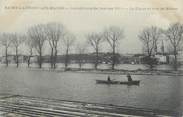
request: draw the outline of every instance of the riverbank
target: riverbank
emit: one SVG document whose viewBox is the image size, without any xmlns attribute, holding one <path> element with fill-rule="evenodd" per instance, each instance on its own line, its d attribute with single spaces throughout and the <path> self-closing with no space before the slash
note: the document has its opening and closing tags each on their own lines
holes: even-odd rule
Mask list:
<svg viewBox="0 0 183 117">
<path fill-rule="evenodd" d="M 178 71 L 170 70 L 159 70 L 153 69 L 155 70 L 143 69 L 130 70 L 124 69 L 117 69 L 113 70 L 109 69 L 104 69 L 100 68 L 96 70 L 97 69 L 89 68 L 81 68 L 83 69 L 77 68 L 73 68 L 69 67 L 67 70 L 63 67 L 59 67 L 55 69 L 51 69 L 50 67 L 44 67 L 40 69 L 41 68 L 35 67 L 29 67 L 29 68 L 26 66 L 21 66 L 18 68 L 14 65 L 8 67 L 2 66 L 0 67 L 2 68 L 6 68 L 6 69 L 10 68 L 17 69 L 24 69 L 36 71 L 40 71 L 55 72 L 59 72 L 57 73 L 64 72 L 69 72 L 82 73 L 86 73 L 103 74 L 109 74 L 126 75 L 128 73 L 130 73 L 132 75 L 156 75 L 173 76 L 183 76 L 183 70 L 176 70 Z"/>
<path fill-rule="evenodd" d="M 173 76 L 183 76 L 183 71 L 181 70 L 176 71 L 168 70 L 143 70 L 139 69 L 135 70 L 127 70 L 119 69 L 121 70 L 117 69 L 116 70 L 104 69 L 97 69 L 99 70 L 91 69 L 82 69 L 74 68 L 70 68 L 66 70 L 64 68 L 56 69 L 44 68 L 40 69 L 36 68 L 31 68 L 31 70 L 39 70 L 53 72 L 70 72 L 83 73 L 87 73 L 102 74 L 110 74 L 125 75 L 128 73 L 130 73 L 132 75 L 158 75 Z"/>
</svg>

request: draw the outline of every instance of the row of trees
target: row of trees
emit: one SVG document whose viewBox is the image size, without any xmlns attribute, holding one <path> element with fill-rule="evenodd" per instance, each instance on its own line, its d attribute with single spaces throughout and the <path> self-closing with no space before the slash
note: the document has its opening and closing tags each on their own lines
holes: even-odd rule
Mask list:
<svg viewBox="0 0 183 117">
<path fill-rule="evenodd" d="M 97 68 L 99 63 L 98 59 L 99 61 L 99 55 L 100 49 L 102 42 L 107 41 L 107 43 L 108 43 L 110 47 L 112 52 L 112 56 L 111 61 L 112 59 L 111 68 L 113 71 L 114 69 L 114 68 L 117 63 L 116 51 L 118 46 L 117 45 L 120 40 L 124 38 L 123 30 L 121 28 L 112 26 L 105 30 L 104 31 L 103 33 L 99 33 L 95 32 L 95 33 L 88 34 L 87 39 L 88 39 L 88 43 L 92 46 L 95 51 L 96 54 L 94 66 L 96 70 Z"/>
<path fill-rule="evenodd" d="M 8 67 L 8 49 L 11 45 L 15 50 L 16 62 L 18 68 L 19 63 L 18 59 L 19 49 L 20 45 L 23 43 L 24 39 L 24 37 L 16 34 L 17 33 L 12 34 L 8 33 L 3 33 L 1 36 L 1 42 L 2 46 L 6 47 L 5 48 L 5 52 L 6 64 Z"/>
<path fill-rule="evenodd" d="M 17 68 L 19 65 L 19 58 L 20 52 L 19 54 L 19 49 L 25 49 L 20 47 L 21 45 L 25 45 L 28 49 L 28 53 L 29 53 L 27 62 L 28 64 L 28 68 L 30 65 L 30 60 L 32 56 L 33 56 L 33 52 L 37 52 L 34 54 L 38 55 L 38 61 L 39 68 L 42 68 L 42 64 L 43 60 L 42 59 L 45 43 L 48 43 L 51 51 L 50 56 L 50 62 L 51 68 L 56 68 L 58 49 L 58 48 L 61 44 L 59 44 L 60 42 L 65 48 L 65 68 L 67 69 L 69 62 L 69 53 L 76 39 L 75 35 L 74 35 L 65 28 L 62 24 L 58 23 L 50 23 L 46 24 L 40 24 L 30 27 L 25 35 L 21 35 L 16 33 L 5 33 L 1 34 L 1 45 L 4 46 L 5 50 L 5 60 L 7 67 L 8 65 L 8 49 L 11 47 L 16 48 L 12 50 L 15 50 Z M 95 56 L 94 68 L 97 69 L 99 62 L 99 53 L 101 50 L 101 44 L 105 41 L 108 43 L 111 48 L 112 54 L 112 67 L 110 68 L 114 69 L 116 62 L 116 56 L 115 58 L 118 41 L 123 38 L 123 31 L 120 27 L 111 26 L 100 33 L 96 32 L 91 33 L 87 34 L 86 39 L 87 37 L 87 44 L 91 46 L 93 49 L 95 53 L 96 57 Z M 86 50 L 86 46 L 79 44 L 78 43 L 76 49 L 78 54 L 83 55 Z M 83 65 L 82 60 L 78 62 L 80 67 Z"/>
<path fill-rule="evenodd" d="M 25 35 L 21 35 L 16 33 L 5 33 L 1 34 L 0 40 L 1 44 L 5 49 L 5 62 L 8 67 L 8 51 L 9 47 L 13 47 L 15 51 L 16 60 L 17 68 L 19 65 L 19 49 L 25 49 L 20 47 L 23 43 L 28 49 L 28 53 L 29 53 L 27 62 L 30 67 L 30 59 L 33 55 L 38 55 L 38 64 L 41 69 L 43 60 L 42 59 L 45 43 L 49 43 L 50 53 L 50 62 L 51 68 L 56 68 L 58 50 L 61 42 L 65 49 L 65 68 L 67 69 L 69 62 L 69 53 L 73 45 L 76 41 L 76 37 L 70 32 L 60 23 L 50 23 L 46 24 L 40 24 L 30 27 Z M 164 30 L 155 26 L 145 28 L 140 32 L 138 36 L 143 44 L 143 51 L 146 55 L 145 59 L 150 68 L 152 69 L 156 63 L 156 60 L 152 57 L 157 51 L 157 47 L 159 44 L 160 40 L 167 40 L 169 47 L 170 52 L 174 55 L 174 67 L 177 71 L 177 59 L 178 51 L 180 51 L 183 38 L 183 25 L 179 23 L 171 24 L 168 29 Z M 108 43 L 112 54 L 111 61 L 111 69 L 115 70 L 114 69 L 117 62 L 116 52 L 120 40 L 124 38 L 123 30 L 119 27 L 111 26 L 100 32 L 94 32 L 86 34 L 87 41 L 87 45 L 90 45 L 93 49 L 95 56 L 94 68 L 97 69 L 99 64 L 99 54 L 101 51 L 101 47 L 103 42 Z M 83 55 L 86 50 L 86 44 L 83 45 L 79 43 L 75 49 L 78 55 Z M 79 65 L 81 69 L 83 61 L 79 59 Z"/>
<path fill-rule="evenodd" d="M 168 29 L 164 30 L 160 28 L 153 26 L 145 28 L 138 36 L 141 41 L 143 44 L 143 50 L 146 55 L 147 59 L 147 64 L 150 66 L 151 70 L 154 66 L 156 62 L 155 62 L 156 60 L 151 56 L 153 55 L 157 52 L 157 48 L 158 44 L 162 39 L 166 41 L 168 45 L 168 47 L 169 53 L 173 54 L 174 58 L 174 61 L 173 66 L 175 70 L 177 70 L 178 64 L 177 60 L 178 52 L 181 51 L 182 51 L 183 33 L 183 25 L 179 23 L 176 23 L 169 26 Z"/>
</svg>

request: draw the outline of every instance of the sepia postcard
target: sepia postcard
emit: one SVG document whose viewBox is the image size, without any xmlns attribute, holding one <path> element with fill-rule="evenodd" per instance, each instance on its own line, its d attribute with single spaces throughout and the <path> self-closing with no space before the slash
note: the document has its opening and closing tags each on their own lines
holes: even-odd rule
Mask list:
<svg viewBox="0 0 183 117">
<path fill-rule="evenodd" d="M 0 117 L 182 117 L 183 115 L 183 17 L 183 0 L 0 0 Z"/>
</svg>

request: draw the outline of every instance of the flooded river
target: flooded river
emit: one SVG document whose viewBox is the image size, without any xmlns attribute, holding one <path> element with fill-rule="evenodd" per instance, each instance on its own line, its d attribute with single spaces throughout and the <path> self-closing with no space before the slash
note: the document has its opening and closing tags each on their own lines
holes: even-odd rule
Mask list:
<svg viewBox="0 0 183 117">
<path fill-rule="evenodd" d="M 4 68 L 0 68 L 0 93 L 8 93 L 40 97 L 60 99 L 79 101 L 101 103 L 108 104 L 112 104 L 124 106 L 129 106 L 147 108 L 166 109 L 177 110 L 181 110 L 183 107 L 183 76 L 151 76 L 141 75 L 131 76 L 135 79 L 141 80 L 140 86 L 113 85 L 106 85 L 96 84 L 95 79 L 106 79 L 107 74 L 82 73 L 66 72 L 52 72 L 36 70 L 32 70 L 25 68 L 6 68 L 2 67 Z M 120 80 L 124 81 L 127 80 L 125 75 L 111 75 L 111 79 Z"/>
</svg>

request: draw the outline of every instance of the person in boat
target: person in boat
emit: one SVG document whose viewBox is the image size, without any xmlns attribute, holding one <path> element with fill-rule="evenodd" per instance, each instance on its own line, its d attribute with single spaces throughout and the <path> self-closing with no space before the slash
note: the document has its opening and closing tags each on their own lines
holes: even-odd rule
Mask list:
<svg viewBox="0 0 183 117">
<path fill-rule="evenodd" d="M 107 81 L 110 82 L 111 81 L 110 76 L 108 76 Z"/>
<path fill-rule="evenodd" d="M 129 82 L 132 81 L 132 78 L 130 74 L 128 72 L 127 77 Z"/>
</svg>

